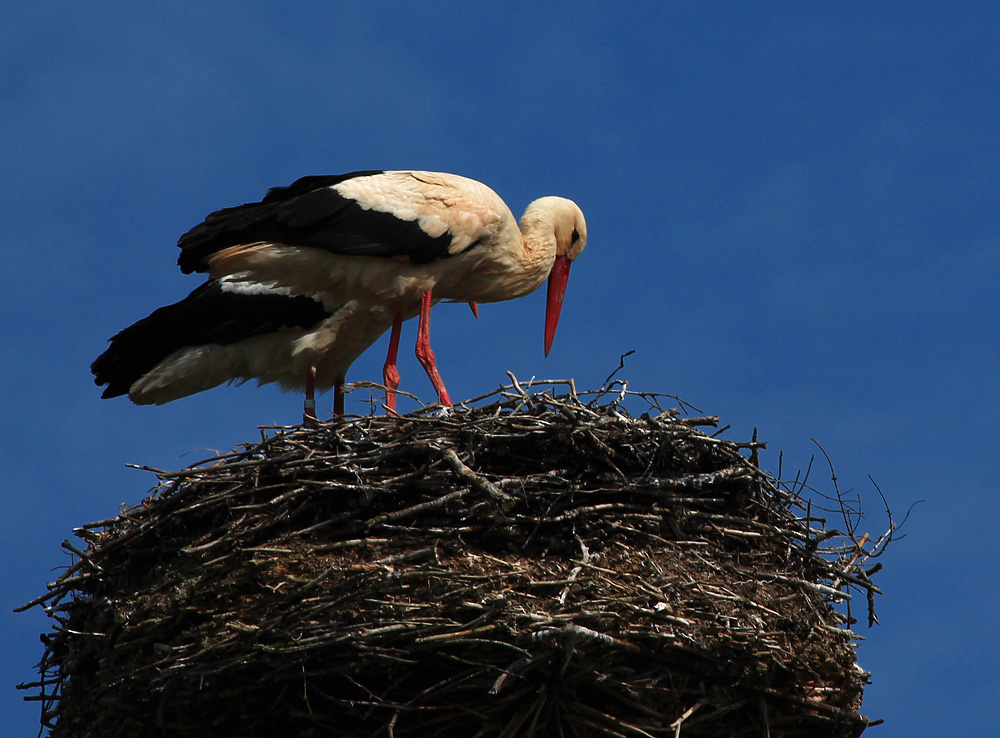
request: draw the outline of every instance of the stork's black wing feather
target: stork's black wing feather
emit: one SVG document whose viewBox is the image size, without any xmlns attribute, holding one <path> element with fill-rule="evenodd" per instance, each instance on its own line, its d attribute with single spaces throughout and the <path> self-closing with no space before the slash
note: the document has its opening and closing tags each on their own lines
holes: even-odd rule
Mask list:
<svg viewBox="0 0 1000 738">
<path fill-rule="evenodd" d="M 289 186 L 272 188 L 261 201 L 216 211 L 180 238 L 178 264 L 184 273 L 207 271 L 207 260 L 216 252 L 237 245 L 262 242 L 321 249 L 342 255 L 359 255 L 383 257 L 408 257 L 412 263 L 428 263 L 448 256 L 452 239 L 449 233 L 434 237 L 423 231 L 416 220 L 404 220 L 392 214 L 368 208 L 357 200 L 341 195 L 333 186 L 356 177 L 379 176 L 382 171 L 361 171 L 343 175 L 303 177 Z"/>
<path fill-rule="evenodd" d="M 321 302 L 306 296 L 289 296 L 275 292 L 248 293 L 224 289 L 221 282 L 211 279 L 177 303 L 157 309 L 147 317 L 124 329 L 112 338 L 108 349 L 92 363 L 91 369 L 97 385 L 108 385 L 101 397 L 106 398 L 127 394 L 131 385 L 178 349 L 213 344 L 229 344 L 254 336 L 273 332 L 286 328 L 309 328 L 331 315 Z"/>
</svg>

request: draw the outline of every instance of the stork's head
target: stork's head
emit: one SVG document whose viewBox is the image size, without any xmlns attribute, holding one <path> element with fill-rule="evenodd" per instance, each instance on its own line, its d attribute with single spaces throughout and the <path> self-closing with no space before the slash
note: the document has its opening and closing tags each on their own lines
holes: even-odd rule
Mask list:
<svg viewBox="0 0 1000 738">
<path fill-rule="evenodd" d="M 548 282 L 544 345 L 546 357 L 549 352 L 555 335 L 568 280 L 570 265 L 584 249 L 587 239 L 586 221 L 581 210 L 572 200 L 551 196 L 534 201 L 526 211 L 522 220 L 522 231 L 527 226 L 551 228 L 555 243 L 555 258 L 549 275 Z"/>
</svg>

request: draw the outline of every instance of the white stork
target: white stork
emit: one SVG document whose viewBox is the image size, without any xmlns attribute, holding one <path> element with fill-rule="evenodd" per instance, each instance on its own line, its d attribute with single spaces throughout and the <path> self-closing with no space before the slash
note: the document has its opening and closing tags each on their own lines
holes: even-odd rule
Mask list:
<svg viewBox="0 0 1000 738">
<path fill-rule="evenodd" d="M 526 295 L 549 279 L 544 345 L 547 356 L 555 333 L 570 267 L 586 243 L 586 223 L 578 205 L 562 197 L 544 197 L 529 204 L 519 225 L 505 203 L 486 185 L 457 175 L 419 171 L 364 171 L 335 176 L 310 176 L 268 191 L 262 201 L 216 211 L 180 238 L 179 265 L 184 273 L 206 272 L 210 279 L 180 302 L 159 309 L 111 338 L 110 347 L 91 365 L 97 385 L 107 385 L 103 398 L 127 394 L 136 404 L 161 404 L 228 382 L 276 382 L 286 389 L 306 389 L 306 419 L 315 419 L 314 387 L 335 389 L 334 414 L 343 414 L 343 383 L 349 365 L 387 330 L 393 330 L 383 375 L 389 409 L 393 409 L 399 378 L 395 367 L 401 321 L 419 316 L 416 354 L 435 387 L 441 405 L 451 404 L 429 345 L 429 310 L 436 301 L 496 302 Z"/>
</svg>

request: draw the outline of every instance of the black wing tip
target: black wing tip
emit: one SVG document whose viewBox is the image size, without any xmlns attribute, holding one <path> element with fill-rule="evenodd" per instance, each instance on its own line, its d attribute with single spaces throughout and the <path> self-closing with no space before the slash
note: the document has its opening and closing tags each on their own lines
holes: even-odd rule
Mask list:
<svg viewBox="0 0 1000 738">
<path fill-rule="evenodd" d="M 196 255 L 189 251 L 182 251 L 177 260 L 177 264 L 183 274 L 190 274 L 198 272 L 208 273 L 208 269 L 207 265 L 201 261 L 200 255 Z M 181 249 L 186 248 L 182 244 Z"/>
<path fill-rule="evenodd" d="M 350 243 L 338 243 L 336 248 L 331 248 L 322 232 L 317 233 L 313 227 L 331 218 L 340 217 L 342 209 L 361 208 L 353 199 L 340 197 L 329 189 L 346 181 L 385 174 L 387 170 L 359 170 L 344 174 L 330 175 L 309 175 L 299 178 L 289 185 L 270 188 L 260 201 L 224 208 L 210 213 L 203 221 L 186 232 L 178 239 L 179 255 L 176 263 L 184 274 L 209 272 L 208 261 L 213 254 L 231 246 L 252 241 L 268 241 L 323 248 L 339 253 L 369 253 L 356 250 L 353 240 L 361 239 L 371 243 L 367 246 L 385 257 L 385 246 L 378 237 L 384 226 L 376 226 L 374 235 L 369 227 L 362 227 L 362 233 L 338 232 L 341 240 L 346 238 Z M 375 218 L 394 227 L 398 224 L 392 215 L 376 213 Z M 435 248 L 430 256 L 418 258 L 417 263 L 440 258 L 439 248 Z"/>
<path fill-rule="evenodd" d="M 212 212 L 199 223 L 180 236 L 177 244 L 181 251 L 177 263 L 182 273 L 189 274 L 197 272 L 204 273 L 209 271 L 206 260 L 211 254 L 228 246 L 243 242 L 244 232 L 257 226 L 285 202 L 328 188 L 347 180 L 359 177 L 382 174 L 385 170 L 361 170 L 339 175 L 309 175 L 299 178 L 289 185 L 269 188 L 261 200 L 223 208 Z"/>
<path fill-rule="evenodd" d="M 101 399 L 110 399 L 128 394 L 128 388 L 115 387 L 114 385 L 110 385 L 101 393 Z"/>
<path fill-rule="evenodd" d="M 106 385 L 100 398 L 105 399 L 126 395 L 130 388 L 120 381 L 116 381 L 111 375 L 114 373 L 115 357 L 108 354 L 114 349 L 109 346 L 109 349 L 99 356 L 91 365 L 90 370 L 93 375 L 94 384 L 100 387 Z"/>
<path fill-rule="evenodd" d="M 332 315 L 322 301 L 305 295 L 264 294 L 247 294 L 226 291 L 218 280 L 208 280 L 179 302 L 156 309 L 153 313 L 122 330 L 111 339 L 108 347 L 91 365 L 90 369 L 98 386 L 107 385 L 101 397 L 106 399 L 128 394 L 133 384 L 154 369 L 165 359 L 180 349 L 211 345 L 228 345 L 248 338 L 286 329 L 308 329 Z"/>
</svg>

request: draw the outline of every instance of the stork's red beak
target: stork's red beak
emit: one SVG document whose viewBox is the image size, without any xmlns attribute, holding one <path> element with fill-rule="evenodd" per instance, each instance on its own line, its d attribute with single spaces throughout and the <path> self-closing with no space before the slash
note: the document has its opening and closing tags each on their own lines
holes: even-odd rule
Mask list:
<svg viewBox="0 0 1000 738">
<path fill-rule="evenodd" d="M 549 353 L 555 334 L 567 285 L 570 267 L 570 262 L 566 255 L 560 255 L 556 258 L 548 280 L 547 301 L 545 324 L 544 346 L 545 356 Z"/>
</svg>

